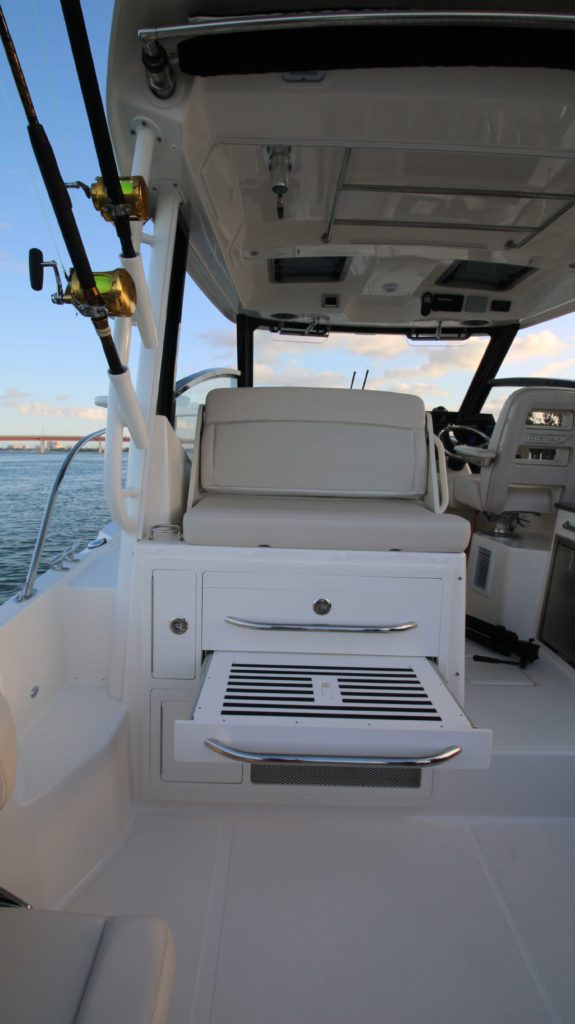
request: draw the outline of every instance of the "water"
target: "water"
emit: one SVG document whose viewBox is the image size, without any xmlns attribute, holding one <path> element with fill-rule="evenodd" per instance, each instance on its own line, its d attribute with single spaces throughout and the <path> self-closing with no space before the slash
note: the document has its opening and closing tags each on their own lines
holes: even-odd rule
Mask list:
<svg viewBox="0 0 575 1024">
<path fill-rule="evenodd" d="M 53 482 L 66 453 L 0 452 L 0 603 L 19 590 L 24 583 L 44 510 Z M 39 571 L 45 570 L 54 558 L 77 540 L 90 541 L 110 519 L 103 493 L 103 456 L 93 452 L 79 452 L 70 465 L 55 503 Z"/>
</svg>

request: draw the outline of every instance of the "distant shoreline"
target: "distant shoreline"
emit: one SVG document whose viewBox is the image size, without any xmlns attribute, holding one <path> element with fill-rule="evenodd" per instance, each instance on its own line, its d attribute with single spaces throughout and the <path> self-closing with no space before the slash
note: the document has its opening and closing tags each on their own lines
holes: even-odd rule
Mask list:
<svg viewBox="0 0 575 1024">
<path fill-rule="evenodd" d="M 72 445 L 70 448 L 52 449 L 46 449 L 43 451 L 37 448 L 4 448 L 0 447 L 0 454 L 8 454 L 12 455 L 29 454 L 56 455 L 67 454 L 71 449 Z M 103 454 L 104 452 L 100 451 L 96 448 L 84 448 L 83 451 L 88 454 Z"/>
</svg>

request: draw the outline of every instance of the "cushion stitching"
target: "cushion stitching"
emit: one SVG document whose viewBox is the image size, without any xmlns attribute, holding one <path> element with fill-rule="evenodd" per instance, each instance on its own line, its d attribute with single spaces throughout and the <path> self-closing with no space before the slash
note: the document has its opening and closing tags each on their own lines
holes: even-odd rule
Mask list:
<svg viewBox="0 0 575 1024">
<path fill-rule="evenodd" d="M 169 933 L 167 928 L 164 924 L 164 941 L 160 966 L 158 972 L 155 989 L 154 991 L 153 1004 L 150 1015 L 148 1019 L 151 1024 L 153 1022 L 156 1012 L 159 995 L 160 985 L 161 980 L 166 960 L 166 956 L 168 943 L 168 937 Z"/>
<path fill-rule="evenodd" d="M 104 934 L 108 923 L 105 919 L 101 928 L 100 935 L 93 954 L 92 964 L 88 973 L 82 993 L 74 1019 L 76 1021 L 81 1021 L 80 1014 L 82 1010 L 82 1005 L 85 1001 L 86 995 L 88 991 L 98 957 L 103 942 Z"/>
<path fill-rule="evenodd" d="M 8 782 L 8 778 L 3 765 L 0 760 L 0 807 L 4 806 L 4 805 L 8 799 L 10 791 L 10 787 Z"/>
</svg>

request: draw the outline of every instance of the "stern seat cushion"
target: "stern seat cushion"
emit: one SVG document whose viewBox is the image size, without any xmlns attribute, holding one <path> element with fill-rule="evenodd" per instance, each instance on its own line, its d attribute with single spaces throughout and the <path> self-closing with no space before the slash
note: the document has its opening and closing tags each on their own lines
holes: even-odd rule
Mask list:
<svg viewBox="0 0 575 1024">
<path fill-rule="evenodd" d="M 169 929 L 162 921 L 148 917 L 101 917 L 81 914 L 12 908 L 0 910 L 0 1021 L 13 1024 L 165 1024 L 168 1016 L 175 961 L 173 942 Z"/>
<path fill-rule="evenodd" d="M 447 514 L 435 514 L 416 501 L 343 498 L 207 494 L 184 517 L 183 525 L 184 541 L 194 545 L 251 547 L 266 546 L 277 548 L 320 549 L 375 551 L 398 550 L 451 553 L 464 551 L 469 541 L 470 530 L 469 523 L 461 517 Z"/>
</svg>

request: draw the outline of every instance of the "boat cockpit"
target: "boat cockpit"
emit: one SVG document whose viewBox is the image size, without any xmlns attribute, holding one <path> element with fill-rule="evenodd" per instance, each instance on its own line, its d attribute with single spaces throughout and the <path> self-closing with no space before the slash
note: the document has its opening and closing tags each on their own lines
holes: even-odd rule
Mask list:
<svg viewBox="0 0 575 1024">
<path fill-rule="evenodd" d="M 575 71 L 572 5 L 434 5 L 295 2 L 278 12 L 267 2 L 116 0 L 109 56 L 107 113 L 124 202 L 100 185 L 82 186 L 126 242 L 112 289 L 91 295 L 71 274 L 60 300 L 99 322 L 117 316 L 106 352 L 110 367 L 104 481 L 112 523 L 66 574 L 46 573 L 0 609 L 0 799 L 5 836 L 0 847 L 0 883 L 46 912 L 63 907 L 77 914 L 62 948 L 47 915 L 30 948 L 54 944 L 53 972 L 83 937 L 85 956 L 55 1020 L 197 1023 L 372 1022 L 389 996 L 388 1020 L 568 1022 L 575 995 L 567 953 L 574 920 L 562 903 L 574 845 L 575 381 L 557 376 L 575 360 L 514 374 L 540 325 L 575 312 Z M 198 338 L 184 322 L 188 277 L 231 325 L 213 369 L 191 364 Z M 5 984 L 9 1024 L 32 1024 L 37 1008 L 10 967 Z M 75 3 L 61 0 L 84 94 L 96 109 Z M 413 985 L 385 917 L 423 964 L 423 982 Z M 355 388 L 340 348 L 352 359 L 366 354 L 381 370 Z M 138 932 L 133 914 L 168 920 L 176 941 L 176 981 L 171 1012 L 172 939 L 157 920 Z M 457 401 L 431 385 L 440 374 L 468 374 Z M 426 353 L 427 385 L 414 359 L 390 371 L 384 354 Z M 118 999 L 112 964 L 141 997 L 138 1005 Z M 559 882 L 550 895 L 539 880 L 546 857 Z M 15 958 L 31 942 L 25 922 L 17 936 Z M 122 452 L 125 429 L 132 437 L 126 475 Z M 435 921 L 443 939 L 428 950 Z M 0 938 L 11 914 L 0 909 Z"/>
</svg>

